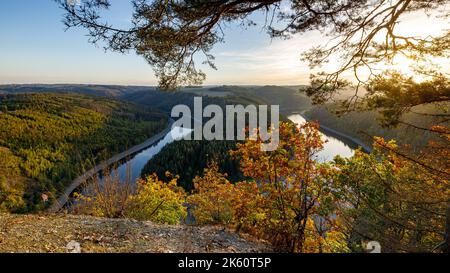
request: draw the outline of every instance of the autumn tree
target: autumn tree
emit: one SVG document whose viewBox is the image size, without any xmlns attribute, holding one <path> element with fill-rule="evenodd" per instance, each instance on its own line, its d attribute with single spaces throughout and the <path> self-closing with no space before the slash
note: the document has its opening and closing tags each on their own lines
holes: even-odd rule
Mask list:
<svg viewBox="0 0 450 273">
<path fill-rule="evenodd" d="M 188 197 L 188 201 L 192 208 L 194 218 L 197 223 L 202 224 L 222 224 L 226 225 L 230 224 L 233 220 L 235 212 L 236 212 L 234 208 L 235 204 L 234 202 L 237 197 L 234 185 L 229 182 L 226 174 L 220 174 L 217 163 L 211 163 L 205 170 L 203 176 L 198 176 L 193 180 L 194 188 L 194 194 Z"/>
<path fill-rule="evenodd" d="M 255 179 L 260 186 L 263 194 L 270 197 L 264 199 L 266 207 L 271 208 L 266 213 L 266 230 L 270 230 L 276 245 L 286 246 L 291 252 L 304 252 L 307 248 L 308 232 L 317 233 L 324 232 L 328 229 L 332 230 L 334 225 L 332 218 L 334 201 L 331 193 L 333 188 L 330 176 L 331 170 L 326 165 L 318 163 L 315 157 L 323 147 L 323 142 L 320 137 L 317 124 L 308 123 L 298 128 L 293 124 L 283 123 L 279 127 L 280 141 L 277 151 L 271 152 L 264 152 L 260 150 L 258 141 L 248 141 L 238 146 L 235 154 L 241 159 L 241 168 L 244 174 Z M 316 230 L 307 229 L 312 227 L 316 228 Z M 316 224 L 311 225 L 312 221 Z"/>
<path fill-rule="evenodd" d="M 205 170 L 204 176 L 195 178 L 195 190 L 193 195 L 189 197 L 189 201 L 192 206 L 194 216 L 202 223 L 218 223 L 228 225 L 268 240 L 279 250 L 293 252 L 338 252 L 347 251 L 346 243 L 344 234 L 339 231 L 334 213 L 335 201 L 332 191 L 333 186 L 332 175 L 333 170 L 326 165 L 318 163 L 315 158 L 317 152 L 322 149 L 323 142 L 320 137 L 316 124 L 308 123 L 299 129 L 290 123 L 281 123 L 280 128 L 280 143 L 277 151 L 267 152 L 260 150 L 261 140 L 257 141 L 249 140 L 239 145 L 233 155 L 240 158 L 241 168 L 244 173 L 251 180 L 232 184 L 228 181 L 225 175 L 219 173 L 216 165 Z"/>
</svg>

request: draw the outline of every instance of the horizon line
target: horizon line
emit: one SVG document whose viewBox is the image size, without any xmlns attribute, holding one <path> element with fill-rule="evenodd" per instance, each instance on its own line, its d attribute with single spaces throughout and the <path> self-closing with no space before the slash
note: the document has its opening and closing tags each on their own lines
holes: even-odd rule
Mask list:
<svg viewBox="0 0 450 273">
<path fill-rule="evenodd" d="M 158 85 L 133 84 L 115 84 L 93 83 L 0 83 L 0 86 L 30 86 L 34 85 L 51 86 L 61 85 L 84 86 L 116 86 L 137 87 L 149 87 L 158 88 Z M 310 84 L 277 84 L 272 84 L 217 84 L 197 85 L 190 85 L 180 86 L 180 88 L 200 88 L 209 87 L 232 86 L 307 86 Z"/>
</svg>

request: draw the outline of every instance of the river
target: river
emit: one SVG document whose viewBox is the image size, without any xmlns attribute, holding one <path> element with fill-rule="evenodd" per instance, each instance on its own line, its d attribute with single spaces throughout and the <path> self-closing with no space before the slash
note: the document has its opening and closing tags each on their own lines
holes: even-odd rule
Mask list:
<svg viewBox="0 0 450 273">
<path fill-rule="evenodd" d="M 96 175 L 101 175 L 103 169 L 114 167 L 111 174 L 116 178 L 118 175 L 120 181 L 129 181 L 134 182 L 139 179 L 142 171 L 147 162 L 157 154 L 167 145 L 178 139 L 182 139 L 186 135 L 190 134 L 193 130 L 176 127 L 170 130 L 170 128 L 139 145 L 130 149 L 138 151 L 128 158 L 120 154 L 101 164 L 77 178 L 66 190 L 49 210 L 51 212 L 59 211 L 66 203 L 69 199 L 71 194 L 86 180 Z M 350 157 L 354 154 L 354 150 L 361 144 L 359 141 L 331 129 L 321 126 L 321 134 L 325 142 L 324 149 L 317 154 L 317 160 L 321 162 L 331 161 L 337 155 L 344 157 Z M 305 118 L 299 114 L 294 114 L 287 117 L 294 123 L 299 124 L 306 122 Z M 116 157 L 119 158 L 126 158 L 126 160 L 117 161 Z M 153 145 L 145 146 L 146 143 L 154 143 Z"/>
<path fill-rule="evenodd" d="M 133 183 L 140 178 L 143 169 L 149 160 L 157 154 L 167 145 L 177 140 L 181 139 L 186 135 L 190 134 L 193 131 L 190 129 L 185 129 L 178 127 L 174 127 L 170 132 L 165 135 L 162 139 L 155 144 L 143 150 L 135 155 L 130 159 L 122 163 L 115 168 L 111 173 L 115 178 L 119 174 L 120 181 L 126 181 L 128 177 Z"/>
<path fill-rule="evenodd" d="M 353 156 L 354 152 L 358 145 L 357 144 L 343 138 L 339 138 L 335 135 L 332 135 L 330 132 L 320 131 L 321 137 L 325 142 L 324 145 L 324 149 L 320 151 L 317 155 L 317 161 L 324 162 L 332 160 L 337 154 L 343 157 L 349 157 Z M 305 124 L 306 120 L 302 115 L 298 114 L 295 114 L 288 116 L 288 119 L 298 125 Z"/>
<path fill-rule="evenodd" d="M 188 134 L 192 131 L 188 129 L 175 128 L 156 144 L 143 150 L 127 161 L 119 165 L 113 173 L 114 176 L 118 174 L 121 181 L 125 181 L 129 177 L 133 181 L 139 178 L 142 171 L 147 162 L 159 152 L 161 151 L 163 147 L 171 143 L 176 139 L 181 139 L 184 135 Z M 330 161 L 337 155 L 344 157 L 350 157 L 354 154 L 354 150 L 358 145 L 352 142 L 338 137 L 326 132 L 320 132 L 323 138 L 326 142 L 322 151 L 317 154 L 317 160 L 323 162 Z M 296 124 L 301 124 L 307 121 L 299 114 L 295 114 L 287 117 Z"/>
</svg>

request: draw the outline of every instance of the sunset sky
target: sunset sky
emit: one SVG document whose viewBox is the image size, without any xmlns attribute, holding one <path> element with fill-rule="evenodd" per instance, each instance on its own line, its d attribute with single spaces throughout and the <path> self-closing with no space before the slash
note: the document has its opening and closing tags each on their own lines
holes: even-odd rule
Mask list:
<svg viewBox="0 0 450 273">
<path fill-rule="evenodd" d="M 109 52 L 105 53 L 103 49 L 88 43 L 85 29 L 71 29 L 65 32 L 62 22 L 63 13 L 52 0 L 2 0 L 0 4 L 0 84 L 19 83 L 86 83 L 140 85 L 156 85 L 157 81 L 150 66 L 140 57 L 132 53 L 125 55 Z M 225 29 L 225 43 L 216 45 L 212 52 L 216 58 L 217 71 L 210 69 L 206 66 L 199 65 L 207 74 L 206 84 L 253 84 L 258 85 L 271 84 L 284 85 L 307 84 L 310 71 L 305 63 L 300 62 L 300 53 L 324 41 L 321 33 L 313 32 L 287 40 L 271 40 L 261 26 L 265 20 L 263 14 L 256 14 L 251 18 L 261 25 L 246 30 L 232 24 Z M 432 24 L 424 15 L 416 15 L 407 17 L 403 25 L 404 31 L 414 33 L 420 32 L 429 34 L 441 30 L 445 23 Z M 132 10 L 129 1 L 112 0 L 112 10 L 107 14 L 117 26 L 125 26 L 129 23 Z"/>
</svg>

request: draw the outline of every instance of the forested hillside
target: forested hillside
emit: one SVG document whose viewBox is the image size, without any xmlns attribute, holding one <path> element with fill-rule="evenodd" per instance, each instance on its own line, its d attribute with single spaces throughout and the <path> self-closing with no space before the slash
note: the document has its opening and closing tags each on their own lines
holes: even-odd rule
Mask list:
<svg viewBox="0 0 450 273">
<path fill-rule="evenodd" d="M 185 88 L 178 92 L 166 92 L 158 90 L 143 90 L 120 96 L 120 99 L 145 106 L 160 111 L 170 113 L 172 109 L 175 105 L 181 104 L 189 106 L 192 110 L 194 98 L 195 97 L 203 96 L 203 106 L 210 104 L 215 104 L 220 106 L 240 104 L 245 105 L 252 104 L 256 105 L 265 104 L 265 101 L 251 93 L 246 88 L 235 86 L 220 86 L 222 87 L 201 88 L 195 89 Z M 216 96 L 217 93 L 221 94 L 220 96 Z"/>
<path fill-rule="evenodd" d="M 274 86 L 265 86 L 261 87 L 255 87 L 248 90 L 251 94 L 264 100 L 267 104 L 274 105 L 280 105 L 280 113 L 287 115 L 292 112 L 299 112 L 308 109 L 312 107 L 311 99 L 304 93 L 301 91 L 303 87 L 301 86 L 296 87 Z"/>
<path fill-rule="evenodd" d="M 0 97 L 0 210 L 15 211 L 32 211 L 42 209 L 55 198 L 61 190 L 77 176 L 97 163 L 116 153 L 141 142 L 163 129 L 166 125 L 166 117 L 158 113 L 146 111 L 133 105 L 111 99 L 90 97 L 83 95 L 41 93 L 21 95 L 4 95 Z"/>
<path fill-rule="evenodd" d="M 321 125 L 323 125 L 351 136 L 359 139 L 367 145 L 371 146 L 373 141 L 372 136 L 379 136 L 388 139 L 395 139 L 398 143 L 410 145 L 414 148 L 419 149 L 426 145 L 433 137 L 433 133 L 427 130 L 419 129 L 401 124 L 394 128 L 383 127 L 378 120 L 382 117 L 375 111 L 351 112 L 339 117 L 333 112 L 337 105 L 329 104 L 325 106 L 317 106 L 310 109 L 304 114 L 310 119 L 319 121 Z M 431 107 L 421 106 L 413 110 L 423 114 L 416 114 L 412 112 L 405 115 L 405 122 L 410 123 L 414 123 L 419 126 L 426 128 L 428 124 L 436 122 L 436 118 L 431 114 L 435 113 Z"/>
<path fill-rule="evenodd" d="M 180 176 L 178 183 L 188 192 L 193 189 L 193 185 L 192 181 L 196 176 L 200 176 L 209 163 L 218 162 L 220 172 L 227 174 L 230 180 L 236 182 L 242 180 L 244 176 L 242 174 L 239 167 L 239 161 L 234 159 L 230 155 L 230 151 L 236 148 L 236 141 L 208 141 L 204 140 L 198 141 L 191 141 L 181 140 L 173 143 L 167 146 L 159 153 L 147 163 L 141 175 L 144 178 L 151 174 L 156 173 L 158 177 L 168 182 L 171 178 L 165 175 L 167 171 L 172 174 Z"/>
</svg>

